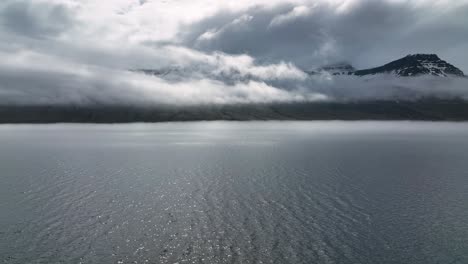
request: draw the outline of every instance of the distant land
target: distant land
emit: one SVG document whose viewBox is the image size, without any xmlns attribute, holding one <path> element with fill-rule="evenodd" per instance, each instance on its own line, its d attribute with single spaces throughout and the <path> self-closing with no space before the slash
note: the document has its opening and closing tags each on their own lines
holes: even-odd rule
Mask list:
<svg viewBox="0 0 468 264">
<path fill-rule="evenodd" d="M 253 120 L 415 120 L 448 121 L 468 121 L 468 102 L 461 100 L 426 99 L 417 101 L 381 101 L 290 103 L 227 105 L 172 106 L 161 106 L 149 108 L 142 107 L 102 105 L 96 106 L 0 106 L 0 123 L 111 123 L 144 122 L 191 121 L 216 120 L 236 120 L 240 121 Z"/>
<path fill-rule="evenodd" d="M 390 74 L 403 77 L 412 77 L 424 75 L 428 75 L 444 77 L 464 77 L 465 75 L 461 70 L 449 63 L 441 59 L 435 54 L 412 54 L 386 64 L 382 66 L 368 69 L 357 70 L 351 65 L 346 63 L 342 63 L 334 65 L 325 66 L 315 70 L 308 71 L 309 74 L 317 74 L 323 72 L 328 72 L 334 75 L 352 75 L 361 76 L 383 74 Z"/>
<path fill-rule="evenodd" d="M 426 97 L 418 100 L 375 100 L 275 103 L 246 104 L 180 105 L 165 105 L 145 106 L 104 104 L 88 105 L 14 105 L 0 104 L 0 123 L 110 123 L 143 122 L 190 121 L 215 120 L 369 120 L 422 120 L 445 121 L 468 121 L 468 101 L 458 98 L 444 98 Z M 305 72 L 310 75 L 320 74 L 325 72 L 334 75 L 344 75 L 369 76 L 383 74 L 389 74 L 404 78 L 409 78 L 425 75 L 436 76 L 442 78 L 466 78 L 462 71 L 434 54 L 416 54 L 407 56 L 379 67 L 361 70 L 356 70 L 353 66 L 346 64 L 332 65 Z M 178 74 L 180 70 L 161 69 L 155 70 L 145 69 L 136 71 L 163 78 L 169 74 Z"/>
</svg>

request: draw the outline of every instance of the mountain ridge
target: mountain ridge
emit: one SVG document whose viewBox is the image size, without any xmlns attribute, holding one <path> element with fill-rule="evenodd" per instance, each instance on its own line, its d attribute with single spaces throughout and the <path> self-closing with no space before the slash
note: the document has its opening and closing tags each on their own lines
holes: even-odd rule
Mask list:
<svg viewBox="0 0 468 264">
<path fill-rule="evenodd" d="M 430 75 L 443 77 L 454 76 L 460 77 L 465 76 L 461 70 L 444 60 L 440 59 L 438 55 L 434 54 L 411 54 L 400 59 L 393 61 L 382 66 L 368 69 L 355 71 L 354 74 L 358 76 L 373 75 L 381 73 L 392 73 L 396 75 L 406 77 L 424 75 Z"/>
<path fill-rule="evenodd" d="M 357 69 L 347 62 L 342 62 L 324 66 L 310 70 L 301 70 L 306 74 L 310 76 L 317 75 L 325 73 L 336 76 L 342 76 L 349 75 L 362 77 L 383 74 L 388 74 L 400 77 L 414 77 L 426 75 L 441 77 L 466 77 L 463 71 L 446 61 L 441 59 L 437 54 L 420 54 L 411 54 L 380 66 L 364 69 Z M 202 76 L 209 76 L 209 78 L 226 80 L 229 79 L 245 81 L 256 78 L 251 74 L 242 74 L 233 70 L 227 73 L 225 72 L 215 73 L 202 67 L 188 68 L 176 66 L 153 69 L 143 69 L 130 70 L 134 72 L 139 72 L 147 75 L 160 77 L 171 81 L 175 81 L 189 77 L 195 74 Z"/>
<path fill-rule="evenodd" d="M 317 70 L 309 71 L 307 73 L 312 75 L 320 73 L 327 72 L 333 75 L 347 75 L 364 76 L 382 74 L 391 74 L 402 77 L 412 77 L 416 76 L 429 75 L 441 77 L 448 77 L 452 76 L 459 77 L 463 77 L 466 75 L 460 69 L 442 59 L 436 54 L 410 54 L 402 58 L 390 62 L 381 66 L 359 70 L 355 70 L 353 66 L 346 63 L 341 63 L 336 65 L 331 65 L 322 67 Z"/>
</svg>

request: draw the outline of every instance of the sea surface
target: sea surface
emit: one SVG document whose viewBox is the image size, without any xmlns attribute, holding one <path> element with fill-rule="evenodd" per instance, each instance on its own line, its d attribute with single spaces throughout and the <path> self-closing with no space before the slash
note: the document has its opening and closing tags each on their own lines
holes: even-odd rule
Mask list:
<svg viewBox="0 0 468 264">
<path fill-rule="evenodd" d="M 263 263 L 464 264 L 468 263 L 468 123 L 368 122 L 191 122 L 183 123 L 105 125 L 66 124 L 44 125 L 0 125 L 0 263 Z"/>
</svg>

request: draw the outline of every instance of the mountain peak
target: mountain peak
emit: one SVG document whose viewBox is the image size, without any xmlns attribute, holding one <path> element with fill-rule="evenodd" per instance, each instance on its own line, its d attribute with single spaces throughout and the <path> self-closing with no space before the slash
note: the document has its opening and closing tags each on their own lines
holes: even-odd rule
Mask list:
<svg viewBox="0 0 468 264">
<path fill-rule="evenodd" d="M 406 58 L 410 58 L 418 60 L 429 60 L 436 61 L 440 60 L 440 59 L 437 54 L 410 54 L 406 56 Z"/>
<path fill-rule="evenodd" d="M 435 54 L 411 54 L 399 59 L 391 62 L 383 66 L 364 70 L 355 71 L 354 74 L 358 76 L 381 74 L 393 74 L 406 77 L 412 76 L 427 75 L 446 77 L 451 76 L 465 76 L 462 71 L 451 64 L 439 58 L 439 56 Z"/>
</svg>

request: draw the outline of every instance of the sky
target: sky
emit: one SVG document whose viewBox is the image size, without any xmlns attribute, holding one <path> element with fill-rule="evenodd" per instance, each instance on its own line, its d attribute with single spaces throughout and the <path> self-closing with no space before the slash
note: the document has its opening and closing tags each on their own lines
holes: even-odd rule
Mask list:
<svg viewBox="0 0 468 264">
<path fill-rule="evenodd" d="M 95 103 L 110 102 L 124 104 L 163 104 L 226 103 L 329 100 L 339 98 L 380 98 L 450 93 L 466 96 L 464 80 L 436 80 L 429 78 L 406 80 L 365 80 L 354 78 L 343 80 L 328 76 L 308 77 L 302 71 L 329 64 L 347 62 L 358 68 L 378 66 L 412 53 L 434 53 L 468 73 L 468 0 L 219 0 L 1 0 L 0 8 L 0 104 Z M 136 69 L 160 69 L 165 68 L 178 69 L 179 78 L 161 78 L 130 71 Z"/>
</svg>

